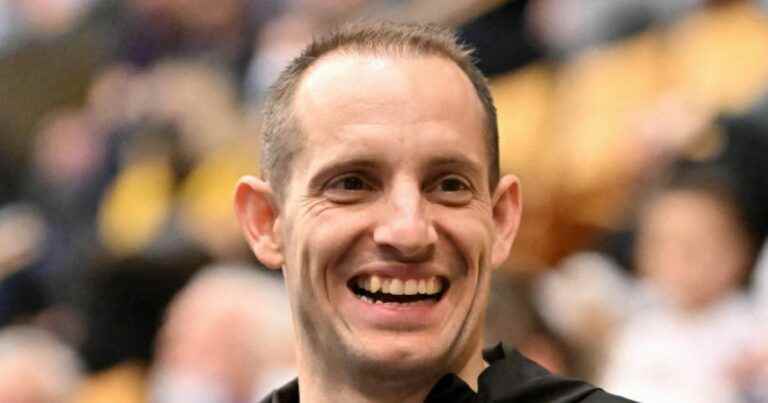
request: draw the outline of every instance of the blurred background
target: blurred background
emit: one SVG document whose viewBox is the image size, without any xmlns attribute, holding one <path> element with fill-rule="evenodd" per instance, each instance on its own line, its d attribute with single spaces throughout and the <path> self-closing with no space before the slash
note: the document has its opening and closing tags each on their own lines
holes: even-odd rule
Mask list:
<svg viewBox="0 0 768 403">
<path fill-rule="evenodd" d="M 233 185 L 241 174 L 258 172 L 259 106 L 271 81 L 311 37 L 349 19 L 372 18 L 434 22 L 455 27 L 463 41 L 477 48 L 478 65 L 489 76 L 500 118 L 502 171 L 520 176 L 525 202 L 523 225 L 509 261 L 496 275 L 487 326 L 488 345 L 502 340 L 556 372 L 585 378 L 615 393 L 648 402 L 768 403 L 768 256 L 764 242 L 768 227 L 768 0 L 218 0 L 0 0 L 0 249 L 0 403 L 252 403 L 295 375 L 289 312 L 279 273 L 265 271 L 246 249 L 231 210 Z"/>
</svg>

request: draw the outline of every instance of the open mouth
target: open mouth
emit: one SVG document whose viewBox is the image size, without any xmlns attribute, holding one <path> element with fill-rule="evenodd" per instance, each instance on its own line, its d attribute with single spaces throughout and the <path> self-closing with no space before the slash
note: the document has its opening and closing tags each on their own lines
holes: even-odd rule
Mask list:
<svg viewBox="0 0 768 403">
<path fill-rule="evenodd" d="M 424 302 L 436 302 L 440 300 L 447 290 L 447 280 L 436 276 L 419 279 L 409 279 L 405 280 L 397 278 L 384 277 L 376 275 L 362 275 L 351 279 L 348 283 L 348 287 L 357 297 L 366 302 L 373 303 L 393 303 L 404 304 Z"/>
</svg>

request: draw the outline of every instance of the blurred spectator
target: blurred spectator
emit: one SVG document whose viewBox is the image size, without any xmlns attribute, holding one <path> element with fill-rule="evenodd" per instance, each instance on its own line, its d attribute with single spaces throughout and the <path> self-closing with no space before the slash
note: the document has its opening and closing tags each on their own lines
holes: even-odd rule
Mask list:
<svg viewBox="0 0 768 403">
<path fill-rule="evenodd" d="M 253 50 L 253 41 L 263 22 L 274 15 L 280 3 L 274 0 L 253 2 L 245 0 L 228 0 L 220 1 L 215 4 L 202 0 L 161 0 L 157 1 L 133 0 L 128 2 L 121 38 L 118 47 L 119 58 L 135 66 L 143 68 L 171 58 L 195 58 L 209 63 L 232 75 L 237 83 L 242 81 Z"/>
<path fill-rule="evenodd" d="M 46 268 L 49 251 L 49 228 L 38 210 L 29 205 L 17 204 L 0 207 L 0 243 L 6 245 L 0 253 L 0 327 L 11 325 L 25 325 L 34 326 L 49 331 L 68 343 L 73 345 L 79 341 L 82 331 L 80 318 L 71 306 L 64 303 L 52 287 L 50 272 Z"/>
<path fill-rule="evenodd" d="M 303 14 L 311 18 L 314 26 L 329 28 L 344 22 L 344 21 L 354 17 L 356 13 L 369 3 L 398 3 L 400 0 L 288 0 L 291 5 L 290 12 Z"/>
<path fill-rule="evenodd" d="M 301 13 L 283 15 L 268 22 L 257 38 L 255 45 L 257 49 L 250 63 L 246 84 L 246 98 L 252 105 L 259 105 L 268 88 L 276 80 L 278 75 L 282 70 L 304 47 L 311 39 L 312 34 L 316 28 L 306 14 Z"/>
<path fill-rule="evenodd" d="M 7 403 L 69 403 L 82 379 L 80 363 L 74 351 L 42 330 L 26 327 L 9 327 L 0 331 L 0 401 Z"/>
<path fill-rule="evenodd" d="M 17 21 L 14 15 L 14 11 L 8 1 L 3 1 L 0 5 L 0 55 L 9 45 L 9 43 L 12 39 L 15 33 L 15 29 L 14 25 Z"/>
<path fill-rule="evenodd" d="M 257 168 L 253 161 L 252 150 L 256 149 L 252 139 L 245 139 L 241 142 L 220 148 L 216 151 L 210 153 L 197 164 L 181 185 L 178 196 L 178 224 L 181 234 L 219 261 L 246 261 L 254 258 L 241 234 L 240 229 L 232 213 L 232 185 L 243 172 L 254 172 Z"/>
<path fill-rule="evenodd" d="M 83 16 L 94 0 L 17 0 L 10 3 L 18 8 L 18 14 L 22 23 L 22 29 L 32 36 L 48 37 L 62 34 L 74 28 L 75 24 L 79 18 Z"/>
<path fill-rule="evenodd" d="M 89 372 L 93 374 L 99 373 L 125 362 L 134 362 L 146 366 L 152 362 L 156 336 L 169 302 L 199 268 L 209 262 L 208 257 L 191 247 L 178 250 L 166 250 L 163 255 L 122 257 L 118 258 L 108 256 L 95 258 L 86 272 L 77 278 L 81 291 L 76 302 L 86 318 L 86 337 L 81 343 L 80 349 Z"/>
<path fill-rule="evenodd" d="M 104 164 L 104 141 L 91 128 L 86 114 L 79 110 L 57 110 L 44 118 L 36 139 L 33 157 L 33 173 L 29 186 L 30 197 L 42 207 L 46 217 L 56 225 L 79 230 L 89 227 L 93 224 L 90 218 L 100 196 L 99 189 L 93 187 Z"/>
<path fill-rule="evenodd" d="M 93 130 L 88 114 L 82 109 L 64 108 L 53 111 L 41 119 L 40 128 L 36 136 L 31 154 L 30 171 L 23 176 L 24 186 L 22 194 L 39 212 L 45 229 L 38 253 L 40 258 L 35 262 L 39 277 L 55 303 L 66 301 L 77 286 L 71 279 L 78 277 L 85 267 L 83 263 L 97 248 L 95 237 L 95 212 L 102 196 L 104 185 L 110 175 L 106 168 L 105 139 Z"/>
<path fill-rule="evenodd" d="M 708 118 L 689 113 L 686 118 L 679 119 L 683 111 L 673 107 L 667 114 L 666 122 L 651 122 L 646 131 L 648 144 L 657 142 L 657 146 L 641 147 L 650 150 L 656 149 L 655 166 L 644 167 L 644 175 L 633 183 L 639 195 L 668 170 L 691 165 L 707 166 L 727 171 L 734 190 L 738 193 L 742 210 L 747 218 L 743 221 L 758 238 L 764 238 L 768 233 L 768 174 L 768 161 L 764 157 L 768 151 L 768 125 L 764 125 L 759 118 L 758 109 L 748 115 L 722 117 L 713 122 Z M 602 249 L 628 271 L 635 271 L 635 263 L 631 257 L 634 234 L 633 223 L 624 222 L 618 232 L 610 233 L 599 242 Z M 635 154 L 625 159 L 643 158 Z"/>
<path fill-rule="evenodd" d="M 534 2 L 530 11 L 531 25 L 538 36 L 554 54 L 573 54 L 604 43 L 631 35 L 647 28 L 653 23 L 668 22 L 702 4 L 706 0 L 616 0 L 612 1 L 594 0 L 539 0 Z"/>
<path fill-rule="evenodd" d="M 0 206 L 0 244 L 5 245 L 0 252 L 0 280 L 16 271 L 29 267 L 35 262 L 40 259 L 47 228 L 44 221 L 37 210 L 31 206 L 19 203 Z"/>
<path fill-rule="evenodd" d="M 754 283 L 754 300 L 756 304 L 758 321 L 757 326 L 759 332 L 754 343 L 746 347 L 740 357 L 734 364 L 729 375 L 743 391 L 745 403 L 758 403 L 768 401 L 768 343 L 765 336 L 768 335 L 768 328 L 765 324 L 768 317 L 768 240 L 763 245 L 755 268 Z"/>
<path fill-rule="evenodd" d="M 766 240 L 762 246 L 760 252 L 760 254 L 755 267 L 754 284 L 754 295 L 761 315 L 765 315 L 768 319 L 768 240 Z"/>
<path fill-rule="evenodd" d="M 294 367 L 291 322 L 287 298 L 279 281 L 254 267 L 225 266 L 204 268 L 172 302 L 160 336 L 151 380 L 150 401 L 154 403 L 221 403 L 256 402 L 274 388 L 278 387 L 295 376 Z"/>
<path fill-rule="evenodd" d="M 539 277 L 534 289 L 534 301 L 544 320 L 555 332 L 569 342 L 574 350 L 573 354 L 577 357 L 579 375 L 588 379 L 595 379 L 604 361 L 609 344 L 616 331 L 630 313 L 643 303 L 638 300 L 632 283 L 611 260 L 601 254 L 584 252 L 575 254 L 563 260 L 555 270 L 543 274 Z"/>
<path fill-rule="evenodd" d="M 527 12 L 537 1 L 521 0 L 503 2 L 488 12 L 470 21 L 459 28 L 459 35 L 461 39 L 473 45 L 478 62 L 478 66 L 486 76 L 493 77 L 506 72 L 512 71 L 538 61 L 544 57 L 544 51 L 539 40 L 535 37 L 527 21 Z"/>
<path fill-rule="evenodd" d="M 6 0 L 0 3 L 0 55 L 4 52 L 4 48 L 33 39 L 44 39 L 63 34 L 73 29 L 80 18 L 85 15 L 94 0 Z"/>
<path fill-rule="evenodd" d="M 254 137 L 239 108 L 235 92 L 223 74 L 204 65 L 190 62 L 166 62 L 136 75 L 117 69 L 94 95 L 94 104 L 111 101 L 119 94 L 109 93 L 128 87 L 122 100 L 130 112 L 112 118 L 118 119 L 110 129 L 110 159 L 116 166 L 117 174 L 107 186 L 99 207 L 97 222 L 99 239 L 110 252 L 119 255 L 139 254 L 191 244 L 198 245 L 217 258 L 238 260 L 245 255 L 243 242 L 231 211 L 231 188 L 240 174 L 258 170 Z M 106 105 L 98 105 L 99 110 L 105 111 L 98 120 L 110 119 Z"/>
<path fill-rule="evenodd" d="M 0 326 L 6 326 L 14 324 L 35 324 L 38 319 L 52 303 L 50 294 L 46 288 L 40 275 L 27 267 L 10 273 L 6 273 L 0 283 Z"/>
<path fill-rule="evenodd" d="M 146 403 L 146 386 L 148 369 L 153 361 L 157 333 L 168 305 L 173 297 L 208 259 L 193 248 L 188 247 L 180 250 L 164 251 L 164 255 L 118 258 L 106 256 L 94 258 L 88 270 L 76 280 L 81 289 L 76 304 L 86 320 L 84 337 L 80 342 L 80 351 L 87 366 L 89 376 L 77 393 L 76 403 Z"/>
<path fill-rule="evenodd" d="M 727 172 L 708 167 L 691 167 L 672 174 L 662 186 L 652 194 L 640 213 L 636 255 L 638 269 L 647 287 L 649 304 L 632 315 L 617 336 L 603 375 L 603 385 L 613 391 L 641 401 L 666 402 L 688 401 L 722 403 L 739 402 L 741 392 L 729 373 L 730 368 L 754 338 L 757 323 L 753 308 L 746 297 L 743 286 L 755 261 L 759 239 L 747 223 L 740 196 L 734 189 Z"/>
</svg>

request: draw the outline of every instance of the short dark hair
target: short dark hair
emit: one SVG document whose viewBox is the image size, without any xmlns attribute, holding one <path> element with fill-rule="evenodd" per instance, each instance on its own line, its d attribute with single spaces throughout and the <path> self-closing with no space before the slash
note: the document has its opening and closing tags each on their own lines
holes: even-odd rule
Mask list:
<svg viewBox="0 0 768 403">
<path fill-rule="evenodd" d="M 732 218 L 746 244 L 748 256 L 747 272 L 743 285 L 748 286 L 752 279 L 755 264 L 763 242 L 763 235 L 754 217 L 755 213 L 750 207 L 748 193 L 733 170 L 721 164 L 706 161 L 702 162 L 687 160 L 678 160 L 673 163 L 651 186 L 641 203 L 641 209 L 638 219 L 642 220 L 655 201 L 671 193 L 682 192 L 689 192 L 699 195 L 713 201 L 724 208 Z"/>
<path fill-rule="evenodd" d="M 377 53 L 443 57 L 453 62 L 466 74 L 473 86 L 486 114 L 486 137 L 490 188 L 494 189 L 499 179 L 498 129 L 496 111 L 486 79 L 480 70 L 475 66 L 471 48 L 458 42 L 455 32 L 435 25 L 385 22 L 369 22 L 348 24 L 328 34 L 315 39 L 282 72 L 271 88 L 265 100 L 263 111 L 261 146 L 261 164 L 262 176 L 270 182 L 278 197 L 282 198 L 285 185 L 290 178 L 292 160 L 300 150 L 301 143 L 297 138 L 301 134 L 293 108 L 294 96 L 304 73 L 322 56 L 341 50 L 364 53 Z"/>
<path fill-rule="evenodd" d="M 692 161 L 683 159 L 674 162 L 655 182 L 646 196 L 645 204 L 650 204 L 655 199 L 668 193 L 684 191 L 700 194 L 709 198 L 728 208 L 733 215 L 735 220 L 752 244 L 755 250 L 760 250 L 756 247 L 761 243 L 761 235 L 749 208 L 749 197 L 744 186 L 732 169 L 717 163 Z"/>
</svg>

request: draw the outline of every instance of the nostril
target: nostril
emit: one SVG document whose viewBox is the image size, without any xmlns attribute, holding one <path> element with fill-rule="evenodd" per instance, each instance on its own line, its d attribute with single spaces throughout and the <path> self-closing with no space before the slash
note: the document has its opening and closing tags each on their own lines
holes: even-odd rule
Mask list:
<svg viewBox="0 0 768 403">
<path fill-rule="evenodd" d="M 433 226 L 425 222 L 405 224 L 401 222 L 393 222 L 379 226 L 374 232 L 373 237 L 375 242 L 380 245 L 385 245 L 395 249 L 401 254 L 407 256 L 412 256 L 421 255 L 429 252 L 437 241 L 437 233 Z"/>
<path fill-rule="evenodd" d="M 384 258 L 403 263 L 418 263 L 427 261 L 433 258 L 435 251 L 434 245 L 429 245 L 418 248 L 403 248 L 405 247 L 389 244 L 379 244 L 379 246 L 381 253 Z"/>
</svg>

